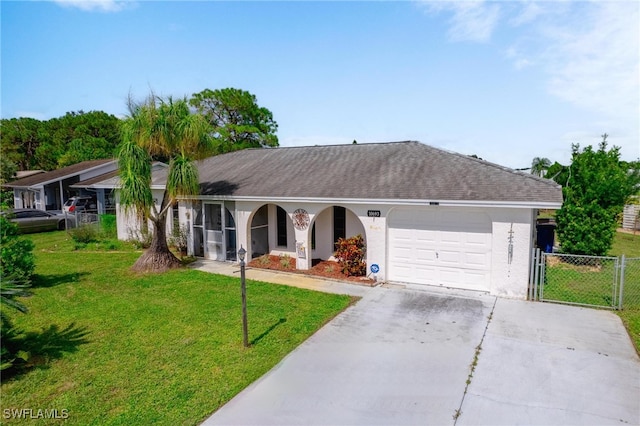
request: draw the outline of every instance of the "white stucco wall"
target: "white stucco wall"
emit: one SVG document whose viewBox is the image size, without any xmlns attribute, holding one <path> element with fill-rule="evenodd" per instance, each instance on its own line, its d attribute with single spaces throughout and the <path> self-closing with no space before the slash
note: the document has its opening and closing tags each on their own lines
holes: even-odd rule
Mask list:
<svg viewBox="0 0 640 426">
<path fill-rule="evenodd" d="M 387 279 L 388 257 L 388 217 L 394 206 L 386 205 L 345 203 L 341 204 L 302 202 L 280 202 L 269 207 L 269 243 L 272 254 L 287 254 L 295 258 L 299 269 L 307 269 L 311 267 L 311 258 L 329 258 L 333 253 L 327 248 L 333 245 L 333 205 L 341 205 L 347 209 L 347 236 L 363 233 L 366 241 L 368 274 L 373 263 L 379 266 L 379 271 L 375 276 L 380 281 Z M 513 298 L 526 298 L 527 293 L 531 251 L 534 235 L 535 210 L 527 208 L 473 207 L 473 211 L 485 214 L 491 222 L 491 262 L 490 293 L 498 296 Z M 237 248 L 244 247 L 247 251 L 247 259 L 252 259 L 251 222 L 253 215 L 265 202 L 236 200 L 233 204 L 227 202 L 236 222 Z M 288 242 L 287 247 L 276 247 L 276 205 L 282 207 L 291 218 L 296 209 L 305 209 L 310 217 L 309 226 L 304 230 L 295 230 L 292 222 L 288 222 L 287 236 Z M 180 219 L 183 224 L 192 221 L 188 204 L 183 203 L 180 212 Z M 316 250 L 311 250 L 311 231 L 314 221 L 316 225 Z M 306 250 L 306 259 L 298 258 L 295 243 L 300 243 Z M 368 217 L 368 210 L 380 211 L 380 217 Z M 510 235 L 512 235 L 512 257 L 509 256 Z M 423 206 L 415 206 L 417 215 Z M 465 210 L 464 206 L 455 208 Z"/>
<path fill-rule="evenodd" d="M 527 295 L 531 256 L 531 249 L 533 245 L 533 209 L 509 209 L 503 208 L 501 209 L 486 209 L 492 220 L 492 239 L 491 294 L 503 297 L 525 299 Z M 509 261 L 509 238 L 512 234 L 512 252 L 511 261 Z"/>
<path fill-rule="evenodd" d="M 133 210 L 125 211 L 124 207 L 120 204 L 120 196 L 119 191 L 116 191 L 115 197 L 116 203 L 116 215 L 117 235 L 119 240 L 128 241 L 140 233 L 140 224 Z M 159 210 L 164 192 L 164 190 L 154 189 L 152 193 L 156 206 Z M 167 214 L 167 236 L 169 236 L 172 228 L 172 218 L 171 214 Z M 149 223 L 150 229 L 152 229 L 152 225 Z"/>
</svg>

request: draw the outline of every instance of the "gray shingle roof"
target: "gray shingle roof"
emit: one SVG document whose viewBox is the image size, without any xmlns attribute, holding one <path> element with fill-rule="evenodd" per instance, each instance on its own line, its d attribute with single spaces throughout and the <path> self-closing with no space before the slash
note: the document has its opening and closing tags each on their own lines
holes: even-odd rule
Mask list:
<svg viewBox="0 0 640 426">
<path fill-rule="evenodd" d="M 562 203 L 561 187 L 554 182 L 463 155 L 428 146 L 414 141 L 402 142 L 244 150 L 212 157 L 198 162 L 202 195 L 218 196 L 289 198 L 306 198 L 453 201 L 486 201 L 528 203 Z"/>
<path fill-rule="evenodd" d="M 30 176 L 10 182 L 2 186 L 11 187 L 30 187 L 69 177 L 78 174 L 95 167 L 115 161 L 114 159 L 103 159 L 99 160 L 93 160 L 81 162 L 70 166 L 48 172 Z"/>
<path fill-rule="evenodd" d="M 111 172 L 103 174 L 99 176 L 78 182 L 69 186 L 72 188 L 95 188 L 97 187 L 114 189 L 120 187 L 119 169 Z M 151 184 L 152 188 L 163 187 L 166 185 L 166 177 L 167 175 L 166 170 L 168 166 L 161 162 L 157 161 L 152 163 L 152 180 Z"/>
</svg>

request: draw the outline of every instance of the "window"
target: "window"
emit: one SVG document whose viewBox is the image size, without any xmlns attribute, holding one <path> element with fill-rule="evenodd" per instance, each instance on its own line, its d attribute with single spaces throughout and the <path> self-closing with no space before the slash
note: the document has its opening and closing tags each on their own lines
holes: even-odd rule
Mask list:
<svg viewBox="0 0 640 426">
<path fill-rule="evenodd" d="M 288 242 L 287 235 L 287 214 L 285 210 L 278 206 L 277 209 L 277 245 L 280 246 L 286 247 Z"/>
<path fill-rule="evenodd" d="M 311 244 L 311 249 L 314 250 L 316 249 L 316 229 L 315 222 L 314 222 L 312 227 Z"/>
<path fill-rule="evenodd" d="M 334 242 L 341 238 L 346 238 L 346 208 L 338 206 L 333 206 L 333 214 L 334 236 Z"/>
</svg>

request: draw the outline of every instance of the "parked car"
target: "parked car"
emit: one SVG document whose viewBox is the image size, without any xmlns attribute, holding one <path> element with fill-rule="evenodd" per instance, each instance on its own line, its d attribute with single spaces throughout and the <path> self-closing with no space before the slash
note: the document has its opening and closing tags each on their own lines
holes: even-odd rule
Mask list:
<svg viewBox="0 0 640 426">
<path fill-rule="evenodd" d="M 24 233 L 31 233 L 55 230 L 65 230 L 65 220 L 64 215 L 36 209 L 16 209 L 1 213 L 3 214 L 8 214 L 11 221 L 17 224 L 19 232 Z"/>
<path fill-rule="evenodd" d="M 63 208 L 64 212 L 69 213 L 76 213 L 93 212 L 97 210 L 97 205 L 96 201 L 93 197 L 87 196 L 75 196 L 68 199 L 64 204 Z"/>
</svg>

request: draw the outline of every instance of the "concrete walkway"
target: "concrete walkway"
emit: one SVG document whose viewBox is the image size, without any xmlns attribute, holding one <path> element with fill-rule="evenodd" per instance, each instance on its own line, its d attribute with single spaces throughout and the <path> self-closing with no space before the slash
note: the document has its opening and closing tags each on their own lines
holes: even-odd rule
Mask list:
<svg viewBox="0 0 640 426">
<path fill-rule="evenodd" d="M 253 280 L 286 285 L 337 294 L 346 294 L 356 296 L 364 296 L 371 287 L 362 285 L 357 285 L 335 280 L 330 280 L 312 277 L 307 275 L 246 267 L 246 278 Z M 240 278 L 240 266 L 234 263 L 205 260 L 198 260 L 189 265 L 191 268 L 207 272 L 237 277 Z"/>
<path fill-rule="evenodd" d="M 611 312 L 583 308 L 494 298 L 485 294 L 376 287 L 372 288 L 288 274 L 251 270 L 246 275 L 252 279 L 294 285 L 317 290 L 359 295 L 363 299 L 334 319 L 291 353 L 269 372 L 243 391 L 209 418 L 205 425 L 273 424 L 282 425 L 320 424 L 324 425 L 483 424 L 640 424 L 640 361 L 619 318 Z M 205 261 L 194 266 L 198 269 L 238 276 L 236 265 Z"/>
</svg>

